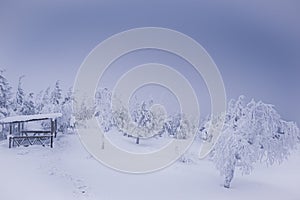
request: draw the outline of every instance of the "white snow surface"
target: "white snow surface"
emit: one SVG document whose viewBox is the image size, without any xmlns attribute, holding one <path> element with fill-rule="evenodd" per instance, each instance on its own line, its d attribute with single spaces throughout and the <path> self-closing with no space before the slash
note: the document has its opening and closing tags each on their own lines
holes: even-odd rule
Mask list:
<svg viewBox="0 0 300 200">
<path fill-rule="evenodd" d="M 42 114 L 28 115 L 24 115 L 12 116 L 4 118 L 0 120 L 0 123 L 4 123 L 19 122 L 24 122 L 33 120 L 48 119 L 55 119 L 60 117 L 63 115 L 60 113 L 49 113 L 47 114 Z"/>
<path fill-rule="evenodd" d="M 123 199 L 138 200 L 180 199 L 239 200 L 261 200 L 266 199 L 277 200 L 300 200 L 300 151 L 294 151 L 290 158 L 281 165 L 276 165 L 268 167 L 258 164 L 251 175 L 243 176 L 237 172 L 231 189 L 222 188 L 223 179 L 209 160 L 197 160 L 197 152 L 200 144 L 196 141 L 190 149 L 187 155 L 192 161 L 188 163 L 176 162 L 171 166 L 157 172 L 146 174 L 137 175 L 122 173 L 106 167 L 96 160 L 85 150 L 76 134 L 66 134 L 56 137 L 53 149 L 38 145 L 8 149 L 7 141 L 0 142 L 0 199 L 7 200 L 75 200 L 79 199 L 88 200 Z M 129 145 L 128 149 L 138 151 L 144 146 L 148 146 L 145 139 L 141 141 L 141 145 L 137 146 L 132 138 L 114 139 L 118 133 L 114 132 L 110 139 L 122 146 Z M 152 140 L 149 144 L 156 144 Z"/>
</svg>

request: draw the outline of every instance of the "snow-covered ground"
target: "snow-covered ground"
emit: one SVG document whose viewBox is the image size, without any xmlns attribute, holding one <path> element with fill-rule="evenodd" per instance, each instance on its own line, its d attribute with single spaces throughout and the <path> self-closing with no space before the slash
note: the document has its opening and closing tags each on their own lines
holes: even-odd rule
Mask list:
<svg viewBox="0 0 300 200">
<path fill-rule="evenodd" d="M 21 147 L 8 149 L 6 141 L 0 142 L 0 200 L 7 200 L 49 200 L 89 199 L 93 200 L 116 199 L 156 199 L 228 199 L 232 200 L 249 199 L 300 200 L 300 150 L 294 152 L 290 159 L 282 164 L 269 167 L 258 165 L 249 177 L 237 173 L 230 190 L 222 187 L 222 179 L 210 161 L 204 160 L 197 160 L 196 153 L 189 155 L 194 162 L 187 163 L 177 162 L 165 169 L 154 173 L 136 175 L 118 172 L 102 165 L 85 150 L 76 134 L 68 135 L 61 135 L 57 138 L 53 149 L 40 146 Z M 117 133 L 112 133 L 110 139 L 118 145 L 123 146 L 130 145 L 129 151 L 134 149 L 134 138 L 117 137 Z M 144 140 L 137 148 L 148 148 Z M 198 147 L 197 141 L 193 146 L 191 152 Z"/>
</svg>

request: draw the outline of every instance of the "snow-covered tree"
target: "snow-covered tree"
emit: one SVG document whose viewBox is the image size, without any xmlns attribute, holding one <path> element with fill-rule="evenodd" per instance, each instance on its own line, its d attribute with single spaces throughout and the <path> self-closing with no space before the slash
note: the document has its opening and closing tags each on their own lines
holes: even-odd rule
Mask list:
<svg viewBox="0 0 300 200">
<path fill-rule="evenodd" d="M 20 111 L 21 111 L 21 114 L 27 115 L 31 115 L 35 114 L 35 104 L 34 93 L 29 93 L 27 97 L 25 99 L 23 103 L 23 106 Z"/>
<path fill-rule="evenodd" d="M 61 111 L 61 107 L 60 107 L 62 99 L 62 89 L 60 87 L 60 81 L 56 81 L 55 86 L 51 94 L 50 100 L 51 104 L 52 102 L 53 108 L 52 112 L 59 112 Z"/>
<path fill-rule="evenodd" d="M 74 98 L 73 93 L 71 87 L 65 96 L 65 97 L 61 105 L 61 111 L 63 115 L 60 121 L 61 127 L 60 127 L 63 132 L 66 133 L 67 133 L 68 128 L 75 128 L 75 122 L 74 118 L 72 104 L 73 106 Z"/>
<path fill-rule="evenodd" d="M 51 113 L 53 109 L 53 105 L 50 100 L 51 95 L 50 92 L 51 88 L 49 86 L 44 92 L 42 98 L 42 99 L 39 105 L 38 106 L 40 113 Z"/>
<path fill-rule="evenodd" d="M 184 114 L 175 114 L 177 115 L 169 116 L 169 118 L 165 121 L 162 132 L 169 134 L 168 135 L 171 137 L 178 139 L 186 139 L 192 136 L 194 132 L 196 126 L 190 121 L 186 118 Z"/>
<path fill-rule="evenodd" d="M 115 126 L 121 132 L 125 135 L 127 135 L 129 129 L 130 119 L 130 114 L 128 110 L 128 109 L 125 108 L 121 101 L 117 100 L 116 103 L 117 104 L 115 109 L 114 109 L 112 114 L 113 116 L 113 126 Z"/>
<path fill-rule="evenodd" d="M 163 130 L 165 132 L 170 136 L 172 137 L 176 137 L 177 131 L 180 125 L 181 118 L 181 114 L 177 114 L 173 116 L 170 116 L 167 120 L 164 125 Z"/>
<path fill-rule="evenodd" d="M 7 79 L 5 78 L 4 74 L 5 70 L 0 69 L 0 118 L 2 118 L 8 116 L 10 112 L 12 103 L 12 88 L 9 83 Z"/>
<path fill-rule="evenodd" d="M 271 165 L 275 163 L 281 163 L 285 159 L 287 159 L 289 154 L 292 149 L 296 148 L 297 142 L 299 142 L 299 130 L 296 124 L 292 122 L 287 122 L 281 119 L 280 115 L 275 111 L 274 106 L 260 102 L 256 102 L 253 100 L 246 104 L 243 96 L 240 96 L 237 101 L 231 100 L 228 106 L 228 111 L 225 117 L 225 123 L 222 132 L 211 153 L 210 156 L 216 167 L 225 178 L 224 187 L 229 188 L 236 169 L 240 169 L 243 174 L 250 174 L 253 168 L 255 162 L 259 161 L 268 165 Z M 207 128 L 203 128 L 201 132 L 205 132 L 206 138 L 210 138 Z M 211 124 L 211 121 L 206 122 Z"/>
<path fill-rule="evenodd" d="M 119 108 L 119 109 L 113 112 L 114 125 L 120 130 L 118 131 L 126 130 L 128 126 L 130 120 L 128 110 L 123 108 Z"/>
<path fill-rule="evenodd" d="M 61 113 L 62 91 L 62 90 L 60 87 L 60 82 L 58 81 L 56 81 L 55 85 L 51 93 L 51 87 L 49 87 L 46 89 L 40 102 L 38 106 L 37 104 L 38 110 L 38 112 L 41 113 L 45 114 L 48 113 L 52 113 L 56 112 Z M 46 121 L 44 122 L 42 122 L 42 126 L 47 129 L 50 127 L 50 122 Z M 59 120 L 58 123 L 58 128 L 61 132 L 61 120 Z"/>
<path fill-rule="evenodd" d="M 51 87 L 49 86 L 44 92 L 41 99 L 39 100 L 39 104 L 37 104 L 38 112 L 39 113 L 44 114 L 57 112 L 61 112 L 61 107 L 60 103 L 62 92 L 59 85 L 59 81 L 57 81 L 55 85 L 55 87 L 51 93 Z M 50 127 L 51 126 L 49 121 L 44 121 L 43 120 L 42 125 L 45 129 L 49 129 Z M 58 129 L 60 126 L 60 124 L 58 124 Z"/>
<path fill-rule="evenodd" d="M 111 100 L 112 95 L 110 90 L 106 88 L 101 88 L 96 92 L 95 99 L 95 116 L 98 117 L 100 124 L 104 132 L 108 132 L 113 126 L 113 116 L 111 106 Z"/>
<path fill-rule="evenodd" d="M 43 90 L 39 92 L 35 97 L 35 106 L 36 110 L 35 108 L 37 114 L 38 114 L 42 113 L 43 105 L 44 107 L 43 100 L 44 91 Z"/>
<path fill-rule="evenodd" d="M 19 79 L 18 86 L 16 94 L 16 96 L 14 104 L 14 112 L 18 114 L 22 114 L 22 111 L 24 104 L 26 96 L 24 91 L 22 87 L 22 80 L 24 77 L 25 76 L 21 76 Z"/>
<path fill-rule="evenodd" d="M 90 119 L 94 116 L 95 110 L 95 106 L 92 102 L 91 104 L 92 101 L 86 98 L 85 98 L 80 101 L 77 101 L 77 99 L 75 99 L 75 112 L 74 114 L 76 119 L 82 121 L 89 119 Z"/>
<path fill-rule="evenodd" d="M 194 123 L 193 125 L 193 122 L 189 120 L 184 116 L 186 115 L 182 115 L 180 123 L 180 125 L 177 130 L 176 134 L 176 138 L 179 139 L 187 139 L 193 136 L 194 134 L 195 127 L 196 127 Z"/>
<path fill-rule="evenodd" d="M 139 138 L 147 138 L 152 137 L 156 135 L 161 135 L 166 118 L 166 113 L 162 106 L 156 104 L 155 105 L 153 100 L 146 101 L 142 101 L 140 104 L 136 99 L 131 105 L 130 112 L 132 120 L 129 125 L 129 129 L 127 130 L 129 134 L 137 138 L 136 144 L 140 143 L 139 142 Z"/>
<path fill-rule="evenodd" d="M 15 99 L 14 104 L 14 111 L 16 114 L 20 114 L 29 115 L 36 114 L 36 109 L 35 104 L 34 93 L 32 93 L 32 92 L 27 95 L 22 87 L 22 81 L 25 76 L 21 76 L 19 79 L 19 81 Z"/>
<path fill-rule="evenodd" d="M 141 103 L 136 102 L 131 109 L 130 113 L 136 125 L 140 130 L 138 132 L 138 136 L 146 137 L 151 135 L 151 133 L 154 129 L 155 125 L 154 119 L 154 115 L 151 111 L 150 108 L 153 104 L 153 101 L 146 102 L 144 101 Z"/>
<path fill-rule="evenodd" d="M 167 115 L 167 114 L 164 108 L 160 105 L 156 104 L 151 107 L 150 110 L 152 112 L 153 118 L 152 120 L 154 125 L 153 126 L 153 130 L 155 134 L 161 135 L 163 132 L 163 128 L 166 121 Z"/>
</svg>

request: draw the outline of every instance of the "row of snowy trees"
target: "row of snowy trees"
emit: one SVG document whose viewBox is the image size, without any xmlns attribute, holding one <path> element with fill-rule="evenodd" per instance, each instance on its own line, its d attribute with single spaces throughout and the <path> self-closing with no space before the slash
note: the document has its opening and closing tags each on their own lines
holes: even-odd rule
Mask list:
<svg viewBox="0 0 300 200">
<path fill-rule="evenodd" d="M 20 76 L 16 91 L 13 91 L 13 89 L 4 75 L 4 70 L 0 70 L 0 118 L 16 115 L 27 115 L 59 112 L 63 113 L 62 119 L 58 121 L 58 127 L 60 131 L 67 131 L 67 128 L 72 127 L 74 120 L 72 120 L 72 104 L 74 100 L 71 89 L 64 95 L 59 81 L 56 82 L 54 88 L 49 87 L 45 90 L 40 92 L 36 95 L 32 92 L 27 93 L 23 88 L 23 84 L 24 76 Z M 50 126 L 46 121 L 42 126 Z"/>
<path fill-rule="evenodd" d="M 111 110 L 112 93 L 107 89 L 98 90 L 96 97 L 98 99 L 96 108 L 97 114 L 100 118 L 101 124 L 105 132 L 109 131 L 112 127 L 116 127 L 126 135 L 137 137 L 137 144 L 140 137 L 149 137 L 156 134 L 160 135 L 165 134 L 170 137 L 180 139 L 185 139 L 191 137 L 196 129 L 199 136 L 203 142 L 210 142 L 217 141 L 209 155 L 209 159 L 214 163 L 217 169 L 224 178 L 224 187 L 229 188 L 237 168 L 244 174 L 250 174 L 254 167 L 254 164 L 258 162 L 264 163 L 268 166 L 277 163 L 282 163 L 290 154 L 292 150 L 296 148 L 300 141 L 300 133 L 296 123 L 283 120 L 272 105 L 252 100 L 247 104 L 244 96 L 240 96 L 237 100 L 232 100 L 228 103 L 227 112 L 206 120 L 200 125 L 192 123 L 182 114 L 168 116 L 159 109 L 152 109 L 155 107 L 153 101 L 143 102 L 134 101 L 131 105 L 129 110 L 124 107 L 120 101 L 116 110 Z M 222 122 L 224 122 L 220 135 L 216 140 L 215 132 Z"/>
<path fill-rule="evenodd" d="M 241 170 L 243 174 L 250 174 L 256 162 L 260 162 L 265 163 L 269 166 L 275 163 L 280 163 L 287 159 L 291 151 L 296 148 L 297 143 L 299 143 L 300 137 L 299 129 L 295 123 L 282 120 L 280 116 L 276 111 L 272 105 L 266 104 L 261 101 L 257 102 L 253 100 L 246 104 L 244 96 L 240 96 L 237 100 L 231 100 L 228 105 L 228 109 L 226 114 L 207 121 L 201 129 L 201 135 L 204 141 L 210 142 L 213 136 L 209 131 L 208 127 L 213 123 L 218 123 L 222 117 L 225 118 L 225 123 L 218 139 L 214 147 L 209 156 L 222 176 L 224 176 L 224 187 L 229 188 L 236 169 Z"/>
<path fill-rule="evenodd" d="M 136 138 L 136 143 L 138 144 L 140 138 L 148 138 L 156 136 L 162 136 L 163 134 L 167 134 L 170 137 L 178 139 L 186 139 L 192 136 L 193 130 L 195 130 L 195 126 L 182 114 L 178 114 L 173 116 L 168 116 L 164 109 L 160 106 L 156 104 L 151 100 L 139 102 L 134 98 L 129 107 L 129 109 L 117 98 L 112 96 L 111 92 L 106 88 L 102 89 L 99 89 L 96 94 L 96 101 L 95 109 L 96 117 L 98 117 L 101 126 L 104 132 L 108 132 L 110 130 L 115 127 L 126 136 L 132 137 Z M 112 109 L 111 102 L 112 102 L 112 98 L 116 98 L 115 103 L 115 109 Z"/>
<path fill-rule="evenodd" d="M 96 95 L 96 112 L 104 131 L 107 132 L 115 127 L 125 135 L 135 137 L 138 144 L 140 137 L 145 138 L 164 134 L 170 137 L 178 139 L 186 139 L 192 136 L 196 129 L 199 129 L 198 134 L 203 142 L 210 142 L 214 141 L 214 135 L 211 131 L 215 131 L 215 129 L 224 120 L 225 122 L 220 135 L 209 157 L 224 178 L 224 187 L 229 188 L 236 169 L 240 169 L 243 174 L 250 174 L 256 162 L 261 162 L 270 165 L 283 162 L 289 155 L 291 150 L 295 149 L 300 140 L 300 134 L 297 125 L 293 122 L 284 121 L 276 111 L 273 106 L 265 103 L 252 100 L 247 104 L 243 95 L 236 100 L 231 100 L 228 104 L 228 108 L 227 112 L 214 117 L 214 119 L 207 120 L 199 126 L 191 122 L 182 114 L 168 116 L 160 109 L 154 109 L 155 105 L 152 100 L 140 102 L 134 100 L 129 109 L 125 108 L 122 102 L 118 102 L 117 109 L 111 110 L 112 93 L 107 89 L 100 89 Z"/>
<path fill-rule="evenodd" d="M 191 122 L 182 114 L 167 116 L 165 112 L 151 100 L 140 102 L 134 100 L 129 109 L 124 106 L 123 102 L 117 100 L 114 110 L 111 106 L 112 98 L 112 92 L 106 88 L 102 89 L 98 89 L 95 95 L 95 101 L 91 101 L 87 99 L 78 103 L 75 99 L 71 89 L 63 95 L 59 80 L 55 83 L 55 87 L 52 90 L 50 87 L 36 95 L 32 93 L 27 93 L 23 90 L 22 83 L 24 77 L 20 77 L 17 90 L 14 92 L 4 75 L 4 71 L 0 69 L 0 118 L 12 115 L 21 114 L 30 114 L 59 112 L 63 113 L 62 121 L 60 119 L 59 129 L 64 132 L 70 127 L 74 127 L 75 118 L 79 121 L 83 121 L 91 118 L 95 116 L 99 119 L 100 124 L 104 132 L 109 132 L 112 128 L 116 128 L 124 135 L 130 136 L 136 138 L 136 143 L 139 143 L 139 138 L 145 138 L 164 134 L 170 137 L 178 139 L 186 139 L 192 136 L 196 129 L 199 129 L 198 133 L 203 142 L 209 142 L 216 141 L 214 148 L 210 153 L 209 157 L 224 178 L 224 187 L 229 188 L 235 172 L 238 168 L 244 174 L 250 174 L 253 168 L 255 163 L 260 162 L 270 165 L 283 162 L 289 155 L 291 150 L 295 149 L 300 140 L 300 134 L 297 125 L 293 122 L 289 122 L 282 120 L 280 116 L 274 108 L 274 106 L 252 100 L 248 104 L 242 95 L 236 100 L 231 100 L 228 104 L 228 108 L 227 112 L 206 121 L 200 126 Z M 219 138 L 215 141 L 214 127 L 217 127 L 223 121 L 225 121 Z M 72 104 L 75 104 L 76 112 L 72 112 Z"/>
<path fill-rule="evenodd" d="M 198 133 L 203 142 L 210 142 L 215 141 L 213 133 L 223 120 L 224 125 L 213 149 L 209 154 L 209 158 L 224 177 L 224 187 L 229 188 L 236 169 L 241 170 L 243 174 L 250 174 L 254 167 L 255 163 L 260 162 L 269 165 L 276 163 L 282 163 L 296 147 L 300 140 L 300 133 L 297 125 L 293 122 L 283 121 L 272 105 L 252 100 L 247 104 L 243 95 L 236 100 L 231 100 L 228 104 L 228 108 L 227 112 L 206 121 L 199 126 Z M 126 109 L 122 102 L 118 102 L 117 109 L 111 110 L 112 93 L 107 89 L 100 89 L 96 95 L 96 112 L 103 130 L 107 132 L 115 127 L 125 135 L 136 137 L 138 143 L 140 137 L 146 138 L 155 135 L 160 135 L 165 134 L 170 137 L 180 139 L 190 138 L 198 126 L 189 121 L 183 114 L 168 116 L 159 109 L 156 109 L 152 100 L 140 102 L 135 101 L 131 104 L 130 109 Z"/>
<path fill-rule="evenodd" d="M 166 114 L 162 110 L 155 106 L 153 106 L 153 101 L 143 102 L 134 102 L 129 110 L 124 107 L 121 102 L 117 109 L 113 111 L 111 108 L 111 104 L 112 98 L 111 91 L 106 88 L 97 90 L 95 97 L 95 104 L 91 104 L 88 99 L 80 102 L 79 106 L 75 100 L 71 89 L 64 94 L 61 88 L 59 80 L 56 82 L 54 88 L 49 87 L 37 94 L 24 91 L 23 87 L 24 75 L 19 78 L 18 86 L 14 92 L 13 89 L 4 75 L 4 70 L 0 70 L 0 118 L 16 115 L 27 115 L 45 113 L 62 112 L 63 116 L 61 120 L 59 120 L 59 128 L 61 131 L 65 131 L 70 127 L 74 127 L 75 119 L 79 120 L 86 120 L 95 116 L 99 119 L 101 126 L 106 133 L 114 127 L 118 128 L 125 135 L 137 137 L 137 143 L 139 137 L 149 137 L 155 135 L 161 135 L 165 133 L 175 138 L 179 138 L 183 139 L 188 137 L 189 130 L 187 130 L 189 126 L 188 122 L 184 116 L 180 114 L 166 118 Z M 72 104 L 75 104 L 76 112 L 73 112 L 72 108 Z M 47 127 L 48 123 L 42 124 Z"/>
</svg>

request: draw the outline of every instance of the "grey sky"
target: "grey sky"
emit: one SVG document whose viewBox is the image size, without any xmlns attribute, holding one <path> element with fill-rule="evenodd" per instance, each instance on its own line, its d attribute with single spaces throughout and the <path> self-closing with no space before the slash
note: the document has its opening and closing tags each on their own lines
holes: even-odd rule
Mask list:
<svg viewBox="0 0 300 200">
<path fill-rule="evenodd" d="M 102 1 L 70 0 L 62 1 L 54 0 L 46 2 L 35 0 L 24 1 L 6 0 L 0 0 L 0 67 L 7 70 L 6 75 L 11 83 L 15 86 L 20 75 L 25 74 L 24 85 L 26 90 L 39 91 L 54 83 L 58 78 L 66 88 L 72 85 L 78 68 L 88 53 L 100 42 L 112 35 L 131 28 L 149 26 L 154 26 L 170 28 L 188 35 L 200 43 L 209 53 L 221 71 L 226 87 L 228 98 L 234 98 L 243 93 L 248 97 L 274 104 L 285 119 L 300 121 L 300 89 L 300 28 L 299 24 L 300 14 L 300 2 L 295 0 L 272 0 L 262 1 L 256 0 L 249 2 L 231 0 L 227 1 L 178 1 L 174 0 L 158 1 Z"/>
</svg>

